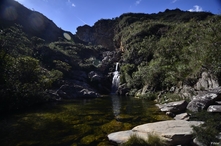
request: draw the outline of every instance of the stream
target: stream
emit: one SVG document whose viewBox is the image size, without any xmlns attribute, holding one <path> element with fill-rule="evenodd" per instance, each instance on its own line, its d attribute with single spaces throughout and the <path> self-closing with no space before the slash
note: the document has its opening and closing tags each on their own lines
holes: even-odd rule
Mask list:
<svg viewBox="0 0 221 146">
<path fill-rule="evenodd" d="M 114 95 L 109 96 L 104 96 L 100 98 L 93 99 L 71 100 L 53 103 L 50 103 L 24 111 L 19 112 L 5 116 L 0 116 L 0 145 L 15 146 L 30 146 L 37 145 L 46 146 L 50 145 L 61 146 L 86 146 L 84 145 L 110 146 L 115 145 L 107 140 L 107 135 L 115 131 L 128 130 L 140 124 L 165 120 L 169 118 L 156 107 L 154 102 L 142 99 L 138 99 L 131 97 L 121 97 Z"/>
</svg>

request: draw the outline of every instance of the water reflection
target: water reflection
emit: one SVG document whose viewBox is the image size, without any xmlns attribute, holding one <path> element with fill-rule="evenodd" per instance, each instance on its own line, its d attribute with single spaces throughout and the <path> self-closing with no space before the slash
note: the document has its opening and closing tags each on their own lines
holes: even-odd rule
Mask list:
<svg viewBox="0 0 221 146">
<path fill-rule="evenodd" d="M 113 113 L 115 117 L 119 115 L 120 113 L 121 108 L 121 104 L 120 97 L 116 95 L 111 95 L 112 103 L 112 107 Z"/>
<path fill-rule="evenodd" d="M 16 114 L 9 115 L 5 117 L 0 117 L 0 145 L 38 145 L 54 145 L 58 146 L 69 145 L 76 145 L 80 146 L 93 145 L 100 145 L 111 146 L 106 136 L 110 133 L 117 131 L 126 130 L 130 129 L 135 126 L 146 123 L 158 121 L 167 119 L 163 113 L 159 112 L 159 109 L 155 106 L 153 102 L 132 98 L 134 97 L 122 97 L 115 95 L 111 95 L 111 96 L 93 99 L 75 100 L 71 100 L 60 102 L 53 104 L 50 103 L 29 111 Z"/>
</svg>

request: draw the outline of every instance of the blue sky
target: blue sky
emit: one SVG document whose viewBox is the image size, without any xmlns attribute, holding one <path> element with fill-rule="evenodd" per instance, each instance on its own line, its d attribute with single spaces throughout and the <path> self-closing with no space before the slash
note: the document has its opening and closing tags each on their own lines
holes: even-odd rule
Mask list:
<svg viewBox="0 0 221 146">
<path fill-rule="evenodd" d="M 137 13 L 149 13 L 147 14 L 162 12 L 168 9 L 174 9 L 178 8 L 185 11 L 204 11 L 211 12 L 215 14 L 221 14 L 221 0 L 15 0 L 22 4 L 29 9 L 37 11 L 43 14 L 50 19 L 59 27 L 70 32 L 75 33 L 78 26 L 82 26 L 86 24 L 92 26 L 97 21 L 101 19 L 111 19 L 119 16 L 124 13 L 132 12 Z"/>
</svg>

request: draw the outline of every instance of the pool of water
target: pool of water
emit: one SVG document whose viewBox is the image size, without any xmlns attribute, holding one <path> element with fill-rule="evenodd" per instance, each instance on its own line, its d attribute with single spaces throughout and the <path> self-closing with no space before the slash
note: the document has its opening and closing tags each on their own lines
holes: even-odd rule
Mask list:
<svg viewBox="0 0 221 146">
<path fill-rule="evenodd" d="M 154 102 L 141 99 L 136 99 L 132 97 L 104 96 L 104 97 L 88 100 L 90 99 L 78 100 L 71 100 L 47 104 L 34 109 L 4 116 L 1 116 L 0 121 L 0 145 L 15 146 L 20 146 L 37 145 L 46 146 L 50 145 L 61 146 L 83 146 L 85 145 L 110 146 L 114 144 L 107 140 L 107 135 L 112 132 L 130 129 L 140 124 L 141 124 L 169 119 L 166 115 L 159 111 Z"/>
</svg>

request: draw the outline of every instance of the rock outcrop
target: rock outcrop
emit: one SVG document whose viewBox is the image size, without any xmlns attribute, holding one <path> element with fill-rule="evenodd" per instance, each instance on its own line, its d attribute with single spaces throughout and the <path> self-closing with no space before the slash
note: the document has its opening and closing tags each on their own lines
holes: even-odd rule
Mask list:
<svg viewBox="0 0 221 146">
<path fill-rule="evenodd" d="M 194 88 L 197 90 L 207 90 L 215 88 L 218 88 L 219 86 L 219 84 L 217 78 L 213 75 L 209 73 L 204 71 L 203 73 L 202 71 L 201 78 L 200 77 L 198 81 L 195 85 Z"/>
<path fill-rule="evenodd" d="M 113 40 L 114 34 L 114 30 L 115 24 L 114 26 L 115 21 L 113 20 L 106 20 L 102 19 L 104 20 L 100 20 L 95 23 L 94 26 L 91 27 L 87 25 L 81 26 L 77 28 L 77 30 L 76 35 L 82 40 L 86 42 L 89 42 L 95 45 L 101 45 L 104 47 L 109 49 L 110 50 L 114 50 L 115 47 L 114 46 Z"/>
<path fill-rule="evenodd" d="M 188 110 L 193 112 L 197 112 L 202 110 L 206 110 L 210 105 L 215 104 L 215 102 L 221 98 L 220 94 L 221 88 L 215 88 L 213 89 L 212 89 L 208 91 L 203 92 L 194 97 L 192 101 L 190 101 L 187 107 Z"/>
<path fill-rule="evenodd" d="M 189 79 L 189 81 L 186 81 L 185 85 L 184 83 L 182 83 L 178 84 L 178 86 L 172 88 L 175 88 L 174 92 L 178 94 L 184 99 L 188 99 L 192 100 L 194 98 L 192 98 L 193 96 L 198 94 L 202 91 L 207 91 L 216 88 L 220 87 L 219 86 L 219 85 L 217 77 L 213 75 L 213 74 L 206 71 L 204 71 L 201 73 L 201 77 L 200 77 L 197 79 Z"/>
</svg>

